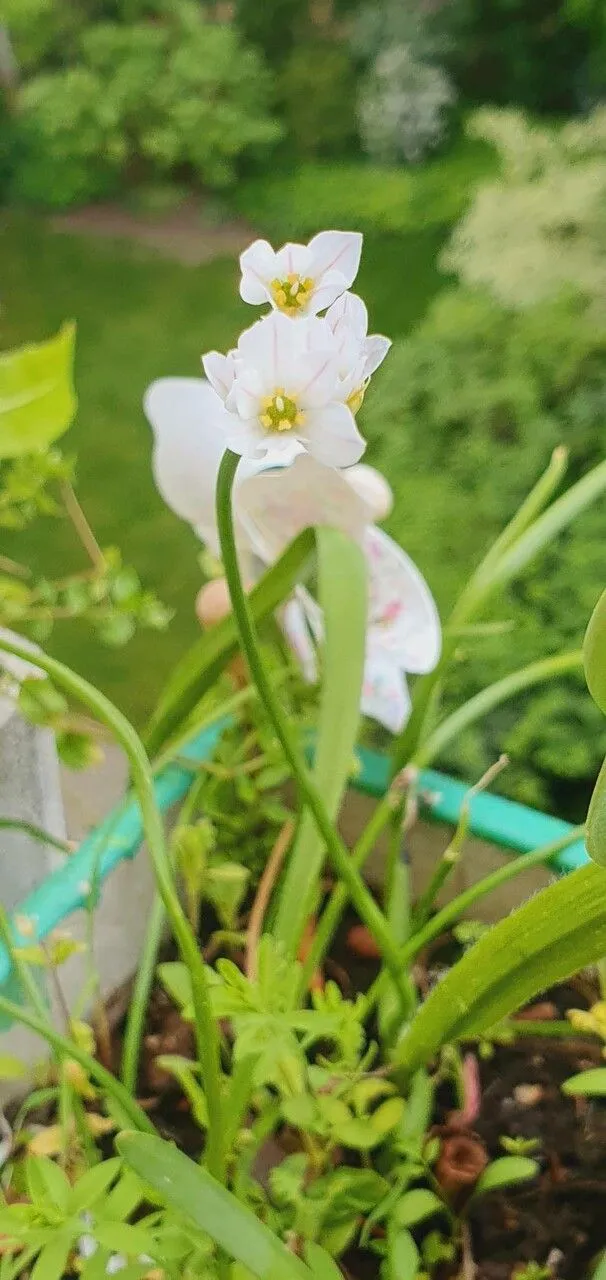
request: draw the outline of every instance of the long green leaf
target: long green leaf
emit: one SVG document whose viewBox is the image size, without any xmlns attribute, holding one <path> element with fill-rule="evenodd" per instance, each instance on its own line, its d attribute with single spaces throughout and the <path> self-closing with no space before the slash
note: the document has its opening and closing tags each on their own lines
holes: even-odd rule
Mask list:
<svg viewBox="0 0 606 1280">
<path fill-rule="evenodd" d="M 602 867 L 606 867 L 606 759 L 600 771 L 590 802 L 587 818 L 586 833 L 586 845 L 588 853 L 595 863 Z"/>
<path fill-rule="evenodd" d="M 0 458 L 9 458 L 41 449 L 55 440 L 68 428 L 75 413 L 76 401 L 72 378 L 75 326 L 70 322 L 62 326 L 57 335 L 46 342 L 28 345 L 0 355 Z"/>
<path fill-rule="evenodd" d="M 246 1266 L 260 1280 L 279 1276 L 284 1280 L 309 1280 L 310 1272 L 256 1216 L 203 1169 L 169 1143 L 158 1138 L 153 1138 L 129 1132 L 118 1135 L 117 1146 L 124 1159 L 139 1176 L 156 1191 L 166 1204 L 184 1215 L 200 1229 L 205 1232 L 232 1258 Z"/>
<path fill-rule="evenodd" d="M 482 718 L 498 705 L 531 687 L 582 668 L 583 658 L 582 652 L 577 650 L 540 660 L 512 673 L 484 689 L 442 722 L 421 747 L 415 757 L 415 763 L 420 767 L 425 767 L 439 755 L 449 743 L 459 736 L 471 724 Z"/>
<path fill-rule="evenodd" d="M 174 670 L 157 706 L 146 733 L 146 747 L 152 758 L 162 748 L 187 715 L 211 686 L 238 649 L 237 631 L 233 619 L 230 615 L 214 626 L 194 644 Z M 254 619 L 258 623 L 274 611 L 292 592 L 296 584 L 304 578 L 310 566 L 316 540 L 312 530 L 307 529 L 296 537 L 283 554 L 254 587 L 250 595 L 250 604 Z"/>
<path fill-rule="evenodd" d="M 586 631 L 583 647 L 583 653 L 587 683 L 591 694 L 598 707 L 606 714 L 606 591 L 604 591 L 596 605 Z"/>
<path fill-rule="evenodd" d="M 360 716 L 360 696 L 364 666 L 367 608 L 365 558 L 358 544 L 335 528 L 316 528 L 319 600 L 324 616 L 324 641 L 322 653 L 322 690 L 313 773 L 315 784 L 331 818 L 336 819 L 351 770 Z M 325 846 L 313 816 L 307 808 L 302 819 L 283 883 L 274 930 L 276 937 L 294 956 L 315 896 L 325 854 Z"/>
<path fill-rule="evenodd" d="M 442 1044 L 482 1034 L 536 995 L 586 965 L 594 962 L 606 953 L 606 872 L 595 866 L 586 866 L 545 889 L 485 934 L 449 972 L 435 988 L 416 1016 L 395 1054 L 397 1061 L 408 1073 L 429 1062 Z"/>
<path fill-rule="evenodd" d="M 565 446 L 560 445 L 554 449 L 549 465 L 524 500 L 508 524 L 489 549 L 470 581 L 470 590 L 477 583 L 487 579 L 491 571 L 501 558 L 518 540 L 536 520 L 551 500 L 562 480 L 568 464 L 568 451 Z"/>
</svg>

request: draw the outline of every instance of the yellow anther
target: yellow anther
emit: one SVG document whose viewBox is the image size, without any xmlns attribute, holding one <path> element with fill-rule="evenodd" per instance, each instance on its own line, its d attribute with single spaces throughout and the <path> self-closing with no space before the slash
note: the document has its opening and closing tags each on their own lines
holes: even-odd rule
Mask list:
<svg viewBox="0 0 606 1280">
<path fill-rule="evenodd" d="M 298 411 L 295 416 L 294 421 L 295 426 L 299 427 L 304 425 L 305 421 L 305 415 L 302 411 Z"/>
<path fill-rule="evenodd" d="M 278 430 L 282 432 L 282 431 L 286 431 L 291 429 L 294 423 L 287 418 L 281 418 L 278 422 Z"/>
<path fill-rule="evenodd" d="M 271 429 L 272 425 L 272 419 L 269 413 L 263 413 L 260 418 L 261 425 L 267 429 Z"/>
</svg>

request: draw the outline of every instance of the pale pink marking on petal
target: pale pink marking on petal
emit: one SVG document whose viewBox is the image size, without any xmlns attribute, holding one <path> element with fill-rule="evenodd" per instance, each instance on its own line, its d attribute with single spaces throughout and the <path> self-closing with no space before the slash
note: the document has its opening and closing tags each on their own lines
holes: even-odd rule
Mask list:
<svg viewBox="0 0 606 1280">
<path fill-rule="evenodd" d="M 335 399 L 338 382 L 337 369 L 333 352 L 313 351 L 306 354 L 303 371 L 304 379 L 303 383 L 296 388 L 297 401 L 303 410 L 314 409 Z"/>
<path fill-rule="evenodd" d="M 314 275 L 320 275 L 332 270 L 337 270 L 344 276 L 346 289 L 352 284 L 359 268 L 363 239 L 360 233 L 352 232 L 326 231 L 318 234 L 310 241 L 308 247 L 313 256 Z"/>
<path fill-rule="evenodd" d="M 275 274 L 280 280 L 292 273 L 299 275 L 304 278 L 312 274 L 313 259 L 308 247 L 301 244 L 289 242 L 282 247 L 276 255 L 276 270 Z"/>
</svg>

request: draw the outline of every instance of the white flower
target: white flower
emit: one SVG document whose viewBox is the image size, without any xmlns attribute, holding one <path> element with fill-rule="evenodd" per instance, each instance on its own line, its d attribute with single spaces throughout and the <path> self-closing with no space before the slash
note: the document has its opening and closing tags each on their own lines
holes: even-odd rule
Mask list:
<svg viewBox="0 0 606 1280">
<path fill-rule="evenodd" d="M 241 271 L 240 294 L 244 301 L 253 304 L 268 303 L 291 318 L 317 314 L 329 306 L 353 283 L 358 271 L 362 246 L 362 235 L 354 232 L 325 231 L 318 234 L 306 245 L 287 243 L 277 253 L 266 240 L 256 240 L 240 257 Z"/>
<path fill-rule="evenodd" d="M 345 467 L 358 461 L 365 448 L 350 408 L 343 402 L 336 342 L 330 326 L 323 320 L 312 317 L 294 327 L 285 315 L 274 311 L 246 330 L 240 337 L 236 351 L 225 358 L 212 351 L 203 358 L 204 369 L 215 391 L 224 402 L 227 412 L 223 420 L 225 442 L 230 449 L 247 458 L 266 456 L 268 462 L 279 465 L 293 460 L 293 445 L 300 445 L 319 461 L 328 466 Z"/>
<path fill-rule="evenodd" d="M 364 302 L 357 295 L 346 292 L 328 310 L 325 319 L 334 336 L 338 355 L 341 396 L 355 415 L 360 407 L 371 376 L 384 360 L 391 346 L 391 340 L 381 335 L 368 335 L 368 313 Z"/>
<path fill-rule="evenodd" d="M 369 585 L 369 607 L 365 669 L 361 705 L 362 712 L 394 732 L 400 732 L 411 711 L 405 673 L 418 674 L 432 670 L 438 661 L 441 645 L 441 629 L 435 603 L 419 570 L 390 537 L 370 523 L 371 516 L 369 506 L 353 504 L 345 481 L 349 472 L 337 473 L 318 467 L 311 458 L 300 457 L 282 478 L 271 472 L 243 482 L 240 494 L 240 515 L 257 555 L 268 564 L 297 532 L 311 524 L 324 522 L 342 529 L 362 543 L 367 561 Z M 282 614 L 282 625 L 308 679 L 315 679 L 317 670 L 313 643 L 323 640 L 323 618 L 319 605 L 305 589 L 297 588 L 296 598 L 289 602 Z M 369 467 L 367 480 L 382 478 Z"/>
<path fill-rule="evenodd" d="M 127 1268 L 128 1262 L 127 1258 L 123 1254 L 116 1253 L 109 1257 L 105 1270 L 106 1275 L 113 1275 Z"/>
</svg>

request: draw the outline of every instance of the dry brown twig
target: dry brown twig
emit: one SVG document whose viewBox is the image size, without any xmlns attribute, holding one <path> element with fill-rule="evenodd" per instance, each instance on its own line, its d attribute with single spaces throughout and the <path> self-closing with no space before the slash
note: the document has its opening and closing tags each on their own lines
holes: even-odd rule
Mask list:
<svg viewBox="0 0 606 1280">
<path fill-rule="evenodd" d="M 255 981 L 257 976 L 257 953 L 265 915 L 272 891 L 293 836 L 295 827 L 294 819 L 289 818 L 280 830 L 260 879 L 250 915 L 247 932 L 245 969 L 246 975 L 250 981 Z"/>
</svg>

